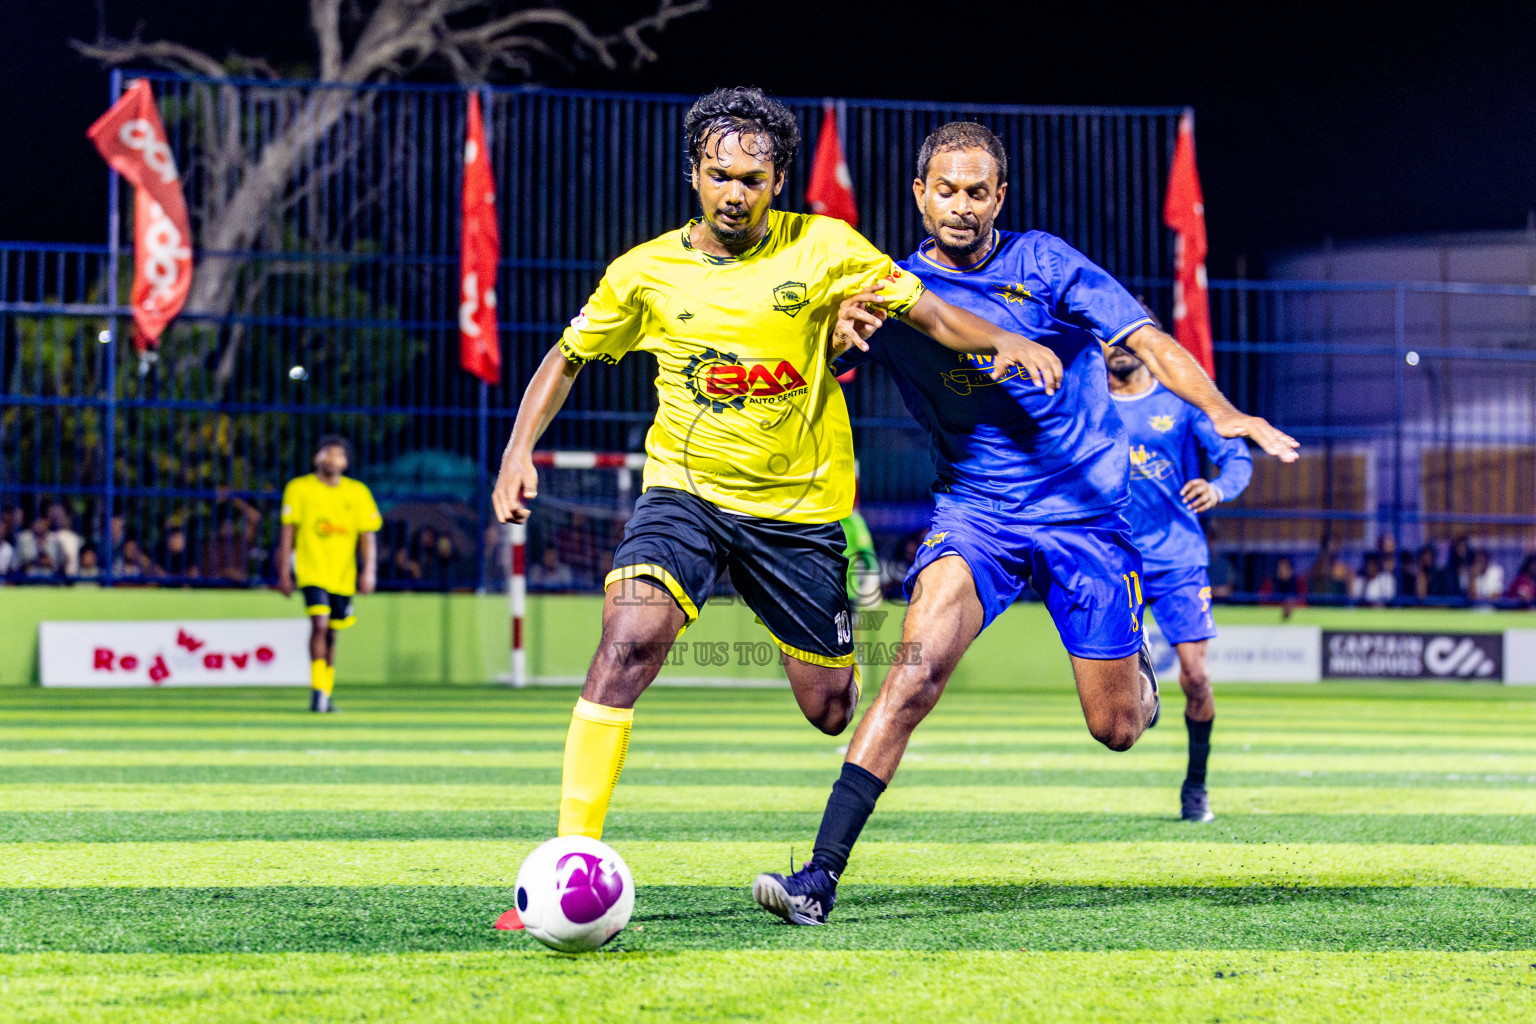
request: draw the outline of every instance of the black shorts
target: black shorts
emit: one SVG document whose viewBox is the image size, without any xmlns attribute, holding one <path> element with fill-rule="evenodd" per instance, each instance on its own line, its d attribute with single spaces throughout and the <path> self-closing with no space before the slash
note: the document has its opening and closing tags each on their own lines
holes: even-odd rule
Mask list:
<svg viewBox="0 0 1536 1024">
<path fill-rule="evenodd" d="M 329 616 L 331 630 L 345 630 L 355 624 L 352 595 L 336 595 L 316 586 L 306 586 L 302 588 L 307 614 L 311 616 Z"/>
<path fill-rule="evenodd" d="M 680 489 L 653 487 L 640 496 L 604 585 L 630 578 L 646 578 L 664 586 L 692 624 L 721 575 L 728 571 L 732 585 L 786 654 L 811 664 L 839 667 L 855 665 L 850 608 L 847 595 L 846 537 L 840 523 L 804 524 L 733 514 Z"/>
</svg>

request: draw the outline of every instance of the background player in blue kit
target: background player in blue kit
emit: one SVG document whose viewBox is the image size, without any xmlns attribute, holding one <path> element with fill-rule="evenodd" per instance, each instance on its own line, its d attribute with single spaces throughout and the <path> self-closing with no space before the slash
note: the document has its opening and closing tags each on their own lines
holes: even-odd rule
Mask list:
<svg viewBox="0 0 1536 1024">
<path fill-rule="evenodd" d="M 1143 560 L 1143 591 L 1146 602 L 1166 640 L 1176 648 L 1180 665 L 1180 683 L 1186 697 L 1185 721 L 1189 738 L 1189 767 L 1181 791 L 1182 819 L 1204 823 L 1213 819 L 1205 782 L 1215 708 L 1206 659 L 1207 641 L 1216 635 L 1208 574 L 1209 552 L 1197 517 L 1220 502 L 1238 497 L 1252 477 L 1252 460 L 1242 439 L 1222 437 L 1209 417 L 1159 384 L 1139 357 L 1121 345 L 1108 349 L 1109 386 L 1129 440 L 1131 502 L 1126 513 Z M 1201 477 L 1201 451 L 1218 467 L 1219 477 L 1208 481 Z"/>
<path fill-rule="evenodd" d="M 860 723 L 828 802 L 811 860 L 791 875 L 761 874 L 752 887 L 758 904 L 794 924 L 824 924 L 852 846 L 900 761 L 912 732 L 935 705 L 956 665 L 975 637 L 1031 584 L 1045 602 L 1068 652 L 1091 735 L 1114 750 L 1127 750 L 1157 717 L 1156 684 L 1142 649 L 1142 562 L 1126 521 L 1129 460 L 1124 430 L 1109 395 L 1103 346 L 1126 344 L 1139 354 L 1155 377 L 1208 413 L 1223 436 L 1251 436 L 1267 451 L 1292 462 L 1296 442 L 1263 420 L 1237 412 L 1178 343 L 1158 329 L 1137 301 L 1114 279 L 1061 239 L 1040 231 L 1004 232 L 993 227 L 1007 190 L 1007 155 L 994 135 L 978 123 L 952 123 L 930 135 L 919 152 L 914 194 L 930 237 L 900 267 L 948 302 L 1051 349 L 1063 366 L 1059 387 L 1046 386 L 1017 371 L 993 381 L 987 358 L 958 355 L 901 326 L 868 340 L 885 319 L 877 287 L 844 301 L 833 334 L 834 351 L 851 345 L 849 362 L 875 361 L 891 372 L 911 413 L 928 431 L 937 472 L 931 528 L 904 584 L 910 602 L 902 637 L 921 653 L 912 663 L 893 666 L 875 702 Z"/>
</svg>

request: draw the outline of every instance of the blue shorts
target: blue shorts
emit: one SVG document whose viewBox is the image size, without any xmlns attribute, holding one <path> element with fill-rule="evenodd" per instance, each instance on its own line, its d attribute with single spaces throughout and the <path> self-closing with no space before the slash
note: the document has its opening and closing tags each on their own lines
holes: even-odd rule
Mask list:
<svg viewBox="0 0 1536 1024">
<path fill-rule="evenodd" d="M 1167 642 L 1173 645 L 1210 639 L 1218 635 L 1211 612 L 1211 591 L 1207 568 L 1202 565 L 1146 573 L 1143 582 L 1146 602 Z"/>
<path fill-rule="evenodd" d="M 1141 558 L 1124 517 L 1116 512 L 1080 520 L 1055 523 L 1012 522 L 991 507 L 936 495 L 937 506 L 927 535 L 903 585 L 911 601 L 918 576 L 927 565 L 944 556 L 959 555 L 970 569 L 984 613 L 983 629 L 1019 597 L 1029 582 L 1044 601 L 1067 650 L 1076 657 L 1111 661 L 1137 652 L 1142 644 L 1142 607 Z"/>
</svg>

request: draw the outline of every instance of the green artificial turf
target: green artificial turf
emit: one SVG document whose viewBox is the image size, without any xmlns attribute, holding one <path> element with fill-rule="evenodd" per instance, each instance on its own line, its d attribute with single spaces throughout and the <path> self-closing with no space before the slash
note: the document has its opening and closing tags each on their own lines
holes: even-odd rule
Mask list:
<svg viewBox="0 0 1536 1024">
<path fill-rule="evenodd" d="M 1039 1021 L 1054 1024 L 1144 1024 L 1157 1021 L 1328 1022 L 1332 1024 L 1526 1024 L 1536 1016 L 1536 953 L 1203 951 L 1059 952 L 1011 951 L 761 951 L 646 953 L 614 951 L 582 958 L 498 951 L 398 954 L 18 955 L 0 973 L 0 997 L 16 1024 L 205 1024 L 210 1021 L 259 1021 L 287 1024 L 398 1021 L 463 1024 L 629 1021 L 748 1022 L 752 1024 Z"/>
<path fill-rule="evenodd" d="M 856 852 L 829 928 L 792 930 L 755 908 L 746 887 L 754 873 L 806 855 L 847 738 L 817 735 L 783 691 L 655 691 L 643 700 L 605 836 L 626 857 L 640 884 L 632 927 L 601 953 L 579 958 L 547 953 L 524 933 L 494 931 L 523 854 L 552 830 L 571 691 L 342 691 L 343 716 L 308 717 L 299 691 L 5 692 L 0 698 L 0 1020 L 24 1022 L 417 1021 L 1138 1021 L 1528 1021 L 1536 1019 L 1536 689 L 1405 684 L 1234 688 L 1219 694 L 1211 780 L 1217 822 L 1197 827 L 1175 820 L 1185 738 L 1175 713 L 1127 754 L 1111 754 L 1088 738 L 1074 694 L 1044 688 L 951 694 L 924 726 Z"/>
<path fill-rule="evenodd" d="M 632 951 L 783 949 L 1002 950 L 1267 949 L 1296 950 L 1519 950 L 1536 943 L 1536 905 L 1528 889 L 1329 887 L 883 886 L 850 884 L 840 888 L 836 928 L 790 929 L 758 910 L 745 886 L 646 886 L 638 889 L 636 915 L 613 949 Z M 522 933 L 495 931 L 490 925 L 515 899 L 511 887 L 313 887 L 0 889 L 0 954 L 70 950 L 99 953 L 309 952 L 410 952 L 435 950 L 530 949 L 534 942 Z"/>
<path fill-rule="evenodd" d="M 222 840 L 414 840 L 426 839 L 541 840 L 549 834 L 553 815 L 548 811 L 394 811 L 372 810 L 294 811 L 98 811 L 0 812 L 0 843 L 33 842 L 148 842 Z M 1202 843 L 1382 843 L 1536 845 L 1536 815 L 1452 814 L 1223 814 L 1215 824 L 1194 827 Z M 873 817 L 861 835 L 865 842 L 960 842 L 964 843 L 1184 841 L 1191 838 L 1192 826 L 1177 819 L 1171 799 L 1164 814 L 1023 813 L 972 811 L 883 812 Z M 819 818 L 812 811 L 676 811 L 634 812 L 618 810 L 610 813 L 607 827 L 630 840 L 701 843 L 720 841 L 743 842 L 777 836 L 789 841 L 809 841 Z"/>
</svg>

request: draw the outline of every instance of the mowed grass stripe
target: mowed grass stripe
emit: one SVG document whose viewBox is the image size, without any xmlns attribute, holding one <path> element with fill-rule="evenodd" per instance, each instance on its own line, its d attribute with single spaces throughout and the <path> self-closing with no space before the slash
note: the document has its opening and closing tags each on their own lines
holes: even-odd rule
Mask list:
<svg viewBox="0 0 1536 1024">
<path fill-rule="evenodd" d="M 525 811 L 554 813 L 560 797 L 559 784 L 487 785 L 441 784 L 436 785 L 181 783 L 169 784 L 0 784 L 0 813 L 75 811 Z M 1245 787 L 1224 785 L 1220 773 L 1212 781 L 1213 802 L 1221 818 L 1231 814 L 1372 815 L 1536 815 L 1536 788 L 1374 787 L 1287 786 Z M 625 777 L 614 795 L 613 813 L 771 810 L 805 814 L 818 821 L 833 780 L 829 775 L 819 786 L 738 785 L 643 785 Z M 1177 782 L 1172 786 L 972 786 L 965 792 L 964 805 L 978 811 L 997 813 L 1078 813 L 1155 814 L 1172 807 Z M 957 797 L 953 786 L 907 785 L 904 773 L 880 800 L 878 814 L 955 810 Z"/>
<path fill-rule="evenodd" d="M 18 752 L 236 748 L 243 750 L 369 749 L 396 750 L 404 748 L 548 751 L 561 752 L 569 720 L 539 728 L 486 725 L 457 728 L 343 728 L 315 725 L 310 717 L 297 722 L 259 726 L 188 724 L 183 728 L 102 725 L 85 727 L 56 722 L 52 727 L 2 728 L 0 750 Z M 1067 727 L 1020 729 L 922 728 L 908 748 L 915 754 L 1035 753 L 1077 755 L 1098 750 L 1080 719 Z M 738 732 L 726 726 L 703 735 L 698 728 L 642 730 L 636 737 L 637 750 L 704 755 L 747 753 L 818 753 L 840 745 L 802 723 L 795 727 Z M 1374 736 L 1348 732 L 1320 735 L 1313 731 L 1264 731 L 1222 728 L 1216 734 L 1217 752 L 1345 756 L 1424 752 L 1425 737 L 1409 735 Z M 1435 752 L 1443 756 L 1533 756 L 1530 735 L 1523 732 L 1497 736 L 1442 735 L 1434 741 Z M 1147 732 L 1138 743 L 1138 750 L 1182 750 L 1187 743 L 1183 728 Z"/>
<path fill-rule="evenodd" d="M 88 955 L 70 952 L 7 956 L 0 964 L 0 983 L 12 1021 L 111 1020 L 116 1024 L 178 1024 L 262 1020 L 324 1022 L 403 1017 L 433 1024 L 503 1024 L 511 1020 L 721 1020 L 863 1024 L 898 1022 L 1032 1020 L 1066 1024 L 1238 1019 L 1412 1024 L 1453 1021 L 1523 1024 L 1536 1017 L 1529 952 L 1330 952 L 1150 950 L 1104 952 L 775 950 L 648 953 L 613 951 L 575 959 L 527 950 L 367 955 L 348 954 Z"/>
<path fill-rule="evenodd" d="M 561 749 L 531 750 L 496 748 L 465 750 L 408 748 L 368 749 L 315 748 L 295 749 L 251 749 L 210 747 L 198 749 L 131 749 L 83 750 L 67 748 L 0 750 L 0 767 L 285 766 L 477 767 L 559 769 L 563 755 Z M 1247 773 L 1278 772 L 1413 774 L 1510 774 L 1536 779 L 1536 752 L 1518 755 L 1474 754 L 1279 754 L 1257 751 L 1243 752 L 1240 762 Z M 926 772 L 993 770 L 1000 772 L 1043 771 L 1182 771 L 1188 762 L 1185 750 L 1133 750 L 1119 755 L 1084 744 L 1084 749 L 1047 754 L 984 750 L 962 753 L 907 752 L 903 767 Z M 843 758 L 838 746 L 829 744 L 822 751 L 651 750 L 636 742 L 626 761 L 626 771 L 785 771 L 830 768 L 835 773 Z"/>
<path fill-rule="evenodd" d="M 204 784 L 291 785 L 465 785 L 519 787 L 559 786 L 560 767 L 528 768 L 469 765 L 409 765 L 292 763 L 256 765 L 31 765 L 0 768 L 0 777 L 9 783 L 54 786 L 95 784 L 184 786 Z M 1186 773 L 1182 764 L 1176 769 L 1140 770 L 1127 760 L 1118 770 L 931 768 L 920 764 L 903 767 L 895 784 L 956 790 L 949 804 L 969 799 L 962 792 L 984 787 L 1178 788 Z M 1512 772 L 1425 772 L 1321 771 L 1269 772 L 1245 771 L 1214 764 L 1210 784 L 1243 788 L 1290 787 L 1374 787 L 1397 789 L 1416 787 L 1485 788 L 1528 788 L 1536 784 L 1536 774 Z M 809 788 L 827 790 L 836 779 L 842 760 L 832 757 L 824 767 L 789 770 L 722 768 L 709 769 L 626 768 L 618 791 L 630 786 Z"/>
<path fill-rule="evenodd" d="M 640 887 L 631 929 L 619 941 L 626 952 L 763 949 L 1086 950 L 1146 949 L 1489 950 L 1528 948 L 1536 932 L 1536 907 L 1528 890 L 1234 887 L 966 886 L 905 887 L 848 885 L 841 892 L 833 928 L 790 929 L 756 907 L 745 887 Z M 515 900 L 514 889 L 499 887 L 395 887 L 360 887 L 0 889 L 0 954 L 71 950 L 88 953 L 342 952 L 362 953 L 499 949 L 520 951 L 531 945 L 527 937 L 495 931 L 490 924 Z"/>
<path fill-rule="evenodd" d="M 1536 842 L 1536 816 L 1486 815 L 1223 815 L 1216 823 L 1196 827 L 1177 819 L 1178 803 L 1171 792 L 1164 795 L 1163 814 L 1075 814 L 881 810 L 863 831 L 863 841 L 968 843 L 1186 841 L 1213 843 L 1377 843 L 1530 845 Z M 0 812 L 0 843 L 75 842 L 199 842 L 213 840 L 389 840 L 464 839 L 541 841 L 550 835 L 556 816 L 552 806 L 541 810 L 499 811 L 105 811 Z M 609 814 L 606 832 L 613 841 L 688 842 L 784 840 L 809 845 L 820 819 L 809 811 L 618 811 Z"/>
<path fill-rule="evenodd" d="M 1536 885 L 1536 846 L 1472 845 L 1144 842 L 970 844 L 910 841 L 862 843 L 846 877 L 862 883 L 913 885 L 954 884 L 1073 884 L 1355 886 L 1466 886 L 1526 888 Z M 152 886 L 174 881 L 179 886 L 342 885 L 509 885 L 534 841 L 310 841 L 298 840 L 159 843 L 0 843 L 0 877 L 19 887 Z M 617 844 L 640 884 L 743 885 L 758 873 L 785 864 L 790 848 L 783 842 L 621 842 Z"/>
</svg>

